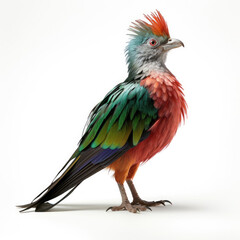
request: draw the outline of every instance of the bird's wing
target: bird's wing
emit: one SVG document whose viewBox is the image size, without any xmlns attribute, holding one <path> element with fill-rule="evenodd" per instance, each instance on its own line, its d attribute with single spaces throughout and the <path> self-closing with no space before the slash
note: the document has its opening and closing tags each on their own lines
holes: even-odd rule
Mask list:
<svg viewBox="0 0 240 240">
<path fill-rule="evenodd" d="M 137 145 L 141 137 L 144 136 L 151 125 L 157 117 L 157 109 L 153 106 L 153 101 L 150 97 L 147 89 L 141 86 L 137 83 L 122 83 L 114 88 L 114 90 L 107 95 L 100 104 L 95 107 L 90 115 L 90 120 L 85 133 L 79 143 L 79 151 L 86 149 L 88 147 L 95 148 L 99 146 L 104 149 L 114 149 L 123 147 L 129 139 L 129 145 L 135 146 Z"/>
<path fill-rule="evenodd" d="M 127 83 L 125 82 L 118 85 L 110 92 L 106 96 L 91 112 L 89 118 L 89 123 L 77 149 L 56 177 L 50 186 L 47 188 L 30 204 L 22 206 L 28 209 L 35 206 L 37 210 L 42 211 L 47 210 L 58 203 L 67 196 L 84 180 L 109 165 L 116 160 L 131 148 L 135 146 L 149 135 L 149 129 L 157 119 L 157 109 L 153 106 L 153 101 L 150 97 L 148 91 L 137 83 Z M 52 205 L 48 204 L 43 204 L 47 201 L 69 191 L 61 200 Z"/>
</svg>

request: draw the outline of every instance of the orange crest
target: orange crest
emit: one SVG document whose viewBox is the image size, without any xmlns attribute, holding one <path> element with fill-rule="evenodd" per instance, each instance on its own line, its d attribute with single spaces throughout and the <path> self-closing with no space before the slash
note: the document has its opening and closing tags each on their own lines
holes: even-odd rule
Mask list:
<svg viewBox="0 0 240 240">
<path fill-rule="evenodd" d="M 169 37 L 170 37 L 168 27 L 166 22 L 161 14 L 157 9 L 156 12 L 152 13 L 150 14 L 152 15 L 145 15 L 144 13 L 145 18 L 150 22 L 148 23 L 142 20 L 136 20 L 136 23 L 133 23 L 133 26 L 130 26 L 130 31 L 131 31 L 138 35 L 139 34 L 147 33 L 151 32 L 155 35 L 159 36 L 163 36 L 165 35 Z"/>
</svg>

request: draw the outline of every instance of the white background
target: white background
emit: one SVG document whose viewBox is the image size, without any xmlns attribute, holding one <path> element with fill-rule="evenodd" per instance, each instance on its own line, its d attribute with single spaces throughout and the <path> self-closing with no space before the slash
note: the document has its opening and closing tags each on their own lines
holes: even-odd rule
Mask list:
<svg viewBox="0 0 240 240">
<path fill-rule="evenodd" d="M 35 1 L 1 0 L 0 5 L 0 102 L 1 116 L 0 121 L 1 171 L 0 175 L 1 193 L 1 239 L 171 239 L 232 239 L 240 239 L 240 189 L 240 162 L 239 149 L 240 97 L 239 60 L 240 52 L 239 13 L 240 5 L 238 0 L 218 1 L 162 0 L 150 1 L 69 1 Z M 127 73 L 124 54 L 124 49 L 128 38 L 126 34 L 131 21 L 141 18 L 143 13 L 149 13 L 156 9 L 160 10 L 168 23 L 171 36 L 182 40 L 186 47 L 174 50 L 169 54 L 167 65 L 183 85 L 188 105 L 188 118 L 169 147 L 140 168 L 135 178 L 136 186 L 142 197 L 148 200 L 170 199 L 174 204 L 170 206 L 153 208 L 152 212 L 143 212 L 135 215 L 127 212 L 104 212 L 108 206 L 120 204 L 120 196 L 116 183 L 109 172 L 104 170 L 86 181 L 69 197 L 50 212 L 42 213 L 33 212 L 20 214 L 15 205 L 29 202 L 50 183 L 52 179 L 72 153 L 76 147 L 89 112 L 104 95 L 119 82 L 125 80 Z"/>
</svg>

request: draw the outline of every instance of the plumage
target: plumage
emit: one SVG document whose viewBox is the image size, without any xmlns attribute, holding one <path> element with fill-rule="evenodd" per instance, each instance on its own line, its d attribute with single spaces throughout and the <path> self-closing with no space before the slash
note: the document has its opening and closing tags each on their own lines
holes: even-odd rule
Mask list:
<svg viewBox="0 0 240 240">
<path fill-rule="evenodd" d="M 119 207 L 112 207 L 111 210 L 121 210 L 126 209 L 131 212 L 135 212 L 138 210 L 146 210 L 146 206 L 151 206 L 160 204 L 164 204 L 167 200 L 155 202 L 147 202 L 140 199 L 132 182 L 132 180 L 140 164 L 148 160 L 163 149 L 168 146 L 176 133 L 178 126 L 185 117 L 187 107 L 182 90 L 181 85 L 170 71 L 165 66 L 166 55 L 169 50 L 184 45 L 178 40 L 172 40 L 170 37 L 167 24 L 158 10 L 150 15 L 145 15 L 147 22 L 138 19 L 129 29 L 134 33 L 129 43 L 126 50 L 129 75 L 126 80 L 115 87 L 92 109 L 88 119 L 86 129 L 82 137 L 76 150 L 58 174 L 50 185 L 29 204 L 23 205 L 25 211 L 30 208 L 36 208 L 36 211 L 44 211 L 48 210 L 57 204 L 66 197 L 83 181 L 97 172 L 107 167 L 114 171 L 114 175 L 119 187 L 122 196 L 123 202 Z M 138 207 L 128 201 L 123 185 L 126 180 L 134 197 L 134 203 L 138 203 Z M 57 197 L 62 195 L 62 199 L 50 205 L 48 201 Z"/>
<path fill-rule="evenodd" d="M 170 36 L 169 33 L 167 24 L 162 16 L 158 10 L 157 9 L 155 13 L 151 13 L 151 15 L 145 15 L 144 14 L 145 18 L 150 22 L 148 23 L 142 20 L 136 20 L 136 22 L 131 23 L 134 24 L 130 27 L 130 31 L 131 31 L 137 35 L 141 35 L 152 34 L 152 33 L 157 36 L 160 36 L 165 35 L 169 37 Z"/>
</svg>

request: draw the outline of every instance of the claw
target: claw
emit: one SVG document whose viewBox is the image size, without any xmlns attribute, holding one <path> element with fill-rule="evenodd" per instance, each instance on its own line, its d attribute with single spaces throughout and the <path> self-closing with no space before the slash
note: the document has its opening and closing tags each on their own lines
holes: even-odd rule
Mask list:
<svg viewBox="0 0 240 240">
<path fill-rule="evenodd" d="M 106 212 L 112 209 L 112 207 L 110 207 L 106 209 Z"/>
<path fill-rule="evenodd" d="M 148 210 L 152 211 L 152 210 L 149 206 L 145 206 Z"/>
<path fill-rule="evenodd" d="M 163 200 L 163 201 L 168 203 L 172 205 L 172 202 L 168 200 Z"/>
<path fill-rule="evenodd" d="M 165 206 L 165 205 L 164 201 L 160 200 L 161 201 L 157 201 L 156 204 L 161 204 Z"/>
</svg>

